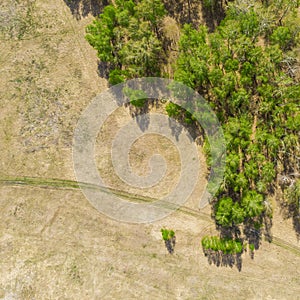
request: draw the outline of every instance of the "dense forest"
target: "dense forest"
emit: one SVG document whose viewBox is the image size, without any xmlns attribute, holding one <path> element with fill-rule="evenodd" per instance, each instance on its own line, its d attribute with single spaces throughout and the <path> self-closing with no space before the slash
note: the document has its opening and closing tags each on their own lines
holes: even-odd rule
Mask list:
<svg viewBox="0 0 300 300">
<path fill-rule="evenodd" d="M 114 0 L 105 2 L 102 11 L 87 28 L 86 40 L 97 50 L 103 77 L 106 75 L 111 86 L 133 78 L 146 77 L 164 77 L 174 79 L 192 88 L 206 99 L 220 120 L 225 134 L 227 151 L 225 176 L 223 182 L 211 203 L 212 211 L 220 236 L 204 237 L 202 243 L 204 253 L 217 264 L 224 263 L 232 264 L 241 253 L 247 250 L 253 254 L 259 247 L 263 235 L 271 241 L 270 229 L 272 225 L 272 198 L 276 197 L 287 217 L 292 218 L 296 234 L 300 235 L 300 138 L 300 99 L 299 72 L 300 44 L 299 36 L 300 28 L 299 7 L 300 1 L 292 0 L 274 0 L 250 1 L 246 0 L 226 1 L 208 0 L 179 2 L 155 0 Z M 195 122 L 193 116 L 175 104 L 169 103 L 167 107 L 167 114 L 191 125 Z M 195 7 L 201 7 L 203 17 L 200 21 L 195 11 Z M 131 103 L 137 106 L 148 105 L 145 101 Z M 204 142 L 204 148 L 209 159 L 209 149 Z"/>
</svg>

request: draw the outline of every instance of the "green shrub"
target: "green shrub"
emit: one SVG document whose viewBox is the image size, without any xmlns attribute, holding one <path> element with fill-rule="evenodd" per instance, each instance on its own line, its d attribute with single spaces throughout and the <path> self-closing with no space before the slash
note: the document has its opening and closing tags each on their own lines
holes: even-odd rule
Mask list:
<svg viewBox="0 0 300 300">
<path fill-rule="evenodd" d="M 176 233 L 172 230 L 170 230 L 162 228 L 161 231 L 163 240 L 165 241 L 170 240 L 173 238 L 174 238 L 175 234 Z"/>
<path fill-rule="evenodd" d="M 205 250 L 220 251 L 224 253 L 225 254 L 235 254 L 242 253 L 243 251 L 243 246 L 241 242 L 242 241 L 226 238 L 222 238 L 215 236 L 205 236 L 201 241 L 203 249 Z"/>
</svg>

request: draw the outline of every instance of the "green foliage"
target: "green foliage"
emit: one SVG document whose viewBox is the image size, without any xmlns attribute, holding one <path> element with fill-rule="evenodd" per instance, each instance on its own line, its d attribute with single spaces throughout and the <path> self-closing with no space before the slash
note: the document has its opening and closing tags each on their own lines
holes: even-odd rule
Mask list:
<svg viewBox="0 0 300 300">
<path fill-rule="evenodd" d="M 264 211 L 263 200 L 263 196 L 255 191 L 248 191 L 242 199 L 241 204 L 244 210 L 247 217 L 253 218 L 258 216 Z"/>
<path fill-rule="evenodd" d="M 255 249 L 255 245 L 253 244 L 249 244 L 249 248 L 252 253 Z"/>
<path fill-rule="evenodd" d="M 166 106 L 166 111 L 169 117 L 177 119 L 180 119 L 184 121 L 184 123 L 189 124 L 193 124 L 196 120 L 194 116 L 188 111 L 185 110 L 175 103 L 169 102 Z"/>
<path fill-rule="evenodd" d="M 163 4 L 160 0 L 143 0 L 138 3 L 136 7 L 137 14 L 141 19 L 145 21 L 149 21 L 151 25 L 155 28 L 160 20 L 165 16 L 166 12 L 166 11 Z"/>
<path fill-rule="evenodd" d="M 224 253 L 225 254 L 238 254 L 243 252 L 243 247 L 242 242 L 238 240 L 228 239 L 223 239 L 215 236 L 209 237 L 210 236 L 205 236 L 201 241 L 202 246 L 204 250 L 220 251 Z"/>
<path fill-rule="evenodd" d="M 123 66 L 125 66 L 131 76 L 131 77 L 135 77 L 150 76 L 152 73 L 152 76 L 159 76 L 159 67 L 157 63 L 159 61 L 159 57 L 161 50 L 161 44 L 159 40 L 152 34 L 147 36 L 146 31 L 142 37 L 137 40 L 132 39 L 127 42 L 119 52 L 121 62 Z"/>
<path fill-rule="evenodd" d="M 97 50 L 99 59 L 104 62 L 115 62 L 114 51 L 115 46 L 112 42 L 116 37 L 114 30 L 115 25 L 117 21 L 116 16 L 117 11 L 113 5 L 109 5 L 104 8 L 103 13 L 99 17 L 99 18 L 94 20 L 92 24 L 88 25 L 86 29 L 87 34 L 86 37 L 87 41 Z"/>
<path fill-rule="evenodd" d="M 163 55 L 162 41 L 159 38 L 159 25 L 166 12 L 162 3 L 160 0 L 143 0 L 139 1 L 125 0 L 119 0 L 114 3 L 105 7 L 102 14 L 86 27 L 86 40 L 97 50 L 99 59 L 103 62 L 107 62 L 111 64 L 113 70 L 109 76 L 109 82 L 112 84 L 120 83 L 127 79 L 138 77 L 153 76 L 160 76 L 160 65 Z"/>
<path fill-rule="evenodd" d="M 294 208 L 296 214 L 300 216 L 300 179 L 297 179 L 285 192 L 285 196 L 287 200 L 288 204 L 292 205 Z"/>
<path fill-rule="evenodd" d="M 229 197 L 224 197 L 219 200 L 216 206 L 215 216 L 218 224 L 224 227 L 230 227 L 234 225 L 238 225 L 242 223 L 244 221 L 245 215 L 244 209 L 240 206 L 238 202 L 233 203 L 235 202 Z"/>
<path fill-rule="evenodd" d="M 232 211 L 233 201 L 231 198 L 227 197 L 226 197 L 219 200 L 217 205 L 216 208 L 216 220 L 218 224 L 223 226 L 226 227 L 231 226 L 232 224 Z"/>
<path fill-rule="evenodd" d="M 300 89 L 295 74 L 297 60 L 295 46 L 299 45 L 299 21 L 296 16 L 300 1 L 278 0 L 254 1 L 251 5 L 246 1 L 230 1 L 224 19 L 214 32 L 209 32 L 208 28 L 202 25 L 196 29 L 190 24 L 183 24 L 179 43 L 178 56 L 175 63 L 174 78 L 195 90 L 207 100 L 222 124 L 226 139 L 227 152 L 224 182 L 220 188 L 213 208 L 217 224 L 227 228 L 255 223 L 259 229 L 262 215 L 266 212 L 264 199 L 274 186 L 279 166 L 285 172 L 295 168 L 299 171 L 296 161 L 291 162 L 294 153 L 299 153 L 300 112 L 299 107 Z M 131 78 L 149 76 L 159 76 L 165 53 L 160 24 L 166 13 L 161 0 L 116 0 L 113 5 L 108 5 L 103 12 L 87 29 L 86 39 L 98 52 L 99 59 L 109 64 L 111 71 L 109 77 L 110 84 L 116 84 Z M 166 106 L 167 115 L 192 125 L 196 117 L 206 124 L 211 122 L 205 113 L 194 115 L 169 101 Z M 123 90 L 134 106 L 142 107 L 148 96 L 137 90 Z M 226 253 L 225 241 L 215 238 L 205 240 L 207 249 L 223 249 Z M 298 182 L 286 191 L 287 201 L 298 201 Z M 205 136 L 203 148 L 210 168 L 213 152 Z M 206 0 L 202 2 L 205 7 L 212 9 L 217 2 L 213 0 Z"/>
<path fill-rule="evenodd" d="M 126 87 L 122 89 L 125 96 L 126 95 L 129 99 L 131 104 L 137 107 L 141 107 L 145 105 L 144 104 L 148 97 L 146 93 L 142 90 L 137 90 Z"/>
<path fill-rule="evenodd" d="M 291 42 L 292 36 L 289 28 L 282 26 L 275 29 L 270 37 L 271 42 L 279 45 L 281 49 L 284 49 L 288 47 L 289 42 Z"/>
<path fill-rule="evenodd" d="M 284 169 L 290 169 L 288 153 L 299 152 L 299 136 L 296 140 L 300 127 L 299 99 L 300 95 L 299 83 L 295 80 L 293 70 L 297 60 L 291 50 L 299 39 L 299 23 L 296 18 L 296 8 L 300 5 L 293 1 L 281 0 L 283 1 L 268 1 L 268 4 L 257 2 L 250 5 L 243 1 L 231 1 L 225 18 L 213 33 L 209 33 L 205 25 L 195 29 L 189 25 L 183 25 L 179 46 L 179 54 L 176 64 L 174 78 L 196 90 L 210 103 L 222 123 L 227 145 L 227 152 L 224 182 L 220 189 L 214 207 L 216 221 L 220 226 L 229 227 L 247 223 L 252 219 L 258 221 L 266 209 L 263 201 L 274 185 L 277 172 L 277 163 L 281 161 Z M 210 153 L 209 145 L 204 143 L 204 152 Z M 213 2 L 206 1 L 208 7 Z"/>
<path fill-rule="evenodd" d="M 174 103 L 170 102 L 166 105 L 166 111 L 169 117 L 173 117 L 171 118 L 177 117 L 179 116 L 182 110 L 180 106 Z"/>
<path fill-rule="evenodd" d="M 237 225 L 242 224 L 245 218 L 245 212 L 243 208 L 237 203 L 235 203 L 232 207 L 232 220 L 233 224 Z"/>
<path fill-rule="evenodd" d="M 163 240 L 165 241 L 172 240 L 170 239 L 174 238 L 175 234 L 176 233 L 172 230 L 162 228 L 161 231 Z"/>
<path fill-rule="evenodd" d="M 257 162 L 253 159 L 252 158 L 249 162 L 245 163 L 245 174 L 247 178 L 254 180 L 258 177 L 259 173 L 259 168 L 258 170 Z"/>
<path fill-rule="evenodd" d="M 261 177 L 263 182 L 266 183 L 270 183 L 274 180 L 275 176 L 275 168 L 273 163 L 271 162 L 266 162 L 263 166 L 261 172 Z"/>
<path fill-rule="evenodd" d="M 115 85 L 124 82 L 126 78 L 126 71 L 124 71 L 117 69 L 115 69 L 111 71 L 109 75 L 109 82 L 111 85 Z"/>
<path fill-rule="evenodd" d="M 200 26 L 198 31 L 192 28 L 192 26 L 186 23 L 183 28 L 182 36 L 180 40 L 180 47 L 184 53 L 189 53 L 189 55 L 182 55 L 178 57 L 177 63 L 178 67 L 173 78 L 193 88 L 197 86 L 201 86 L 205 82 L 208 75 L 208 68 L 207 61 L 209 57 L 209 46 L 206 44 L 207 30 L 205 26 Z M 192 51 L 192 56 L 190 51 Z"/>
<path fill-rule="evenodd" d="M 211 167 L 212 163 L 212 155 L 209 142 L 207 137 L 205 136 L 204 140 L 203 151 L 205 155 L 206 159 L 207 166 L 210 167 Z"/>
<path fill-rule="evenodd" d="M 203 0 L 202 2 L 204 7 L 207 8 L 213 8 L 214 4 L 215 4 L 215 0 Z"/>
</svg>

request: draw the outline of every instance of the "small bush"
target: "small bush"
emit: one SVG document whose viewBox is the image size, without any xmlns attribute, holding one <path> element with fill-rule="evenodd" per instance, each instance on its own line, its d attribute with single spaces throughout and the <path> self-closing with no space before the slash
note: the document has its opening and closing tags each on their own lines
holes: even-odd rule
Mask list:
<svg viewBox="0 0 300 300">
<path fill-rule="evenodd" d="M 164 239 L 165 245 L 167 249 L 170 254 L 173 254 L 176 241 L 175 232 L 172 230 L 164 229 L 163 228 L 161 229 L 162 237 L 163 241 Z"/>
</svg>

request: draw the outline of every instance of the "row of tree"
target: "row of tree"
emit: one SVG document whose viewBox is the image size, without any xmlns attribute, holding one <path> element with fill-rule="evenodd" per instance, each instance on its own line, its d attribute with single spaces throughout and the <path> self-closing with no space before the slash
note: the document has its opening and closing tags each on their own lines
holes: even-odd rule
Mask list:
<svg viewBox="0 0 300 300">
<path fill-rule="evenodd" d="M 241 242 L 242 241 L 237 240 L 227 239 L 223 239 L 216 236 L 205 236 L 202 240 L 202 246 L 204 250 L 207 250 L 220 251 L 225 254 L 235 254 L 242 253 L 243 251 L 243 246 Z"/>
</svg>

